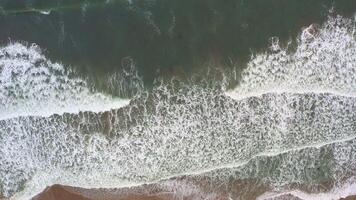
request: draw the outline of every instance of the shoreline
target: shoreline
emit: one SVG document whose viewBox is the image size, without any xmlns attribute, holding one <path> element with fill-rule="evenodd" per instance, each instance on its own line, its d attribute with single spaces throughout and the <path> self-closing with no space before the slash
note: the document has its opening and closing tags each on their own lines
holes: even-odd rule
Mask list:
<svg viewBox="0 0 356 200">
<path fill-rule="evenodd" d="M 291 185 L 286 187 L 293 190 L 286 190 L 277 192 L 273 192 L 273 188 L 264 183 L 254 179 L 237 179 L 224 182 L 217 181 L 208 177 L 200 176 L 182 176 L 154 183 L 122 188 L 109 188 L 89 189 L 56 184 L 48 187 L 31 199 L 34 200 L 198 200 L 202 199 L 207 200 L 251 200 L 255 199 L 262 200 L 288 200 L 292 199 L 311 200 L 323 200 L 330 197 L 330 200 L 356 200 L 356 195 L 352 192 L 353 188 L 356 184 L 347 184 L 337 189 L 328 188 L 326 192 L 320 188 L 313 192 L 307 190 L 308 186 L 304 185 L 300 185 L 296 187 Z M 270 193 L 274 195 L 265 195 Z M 328 183 L 323 183 L 322 186 Z"/>
<path fill-rule="evenodd" d="M 172 192 L 165 192 L 158 189 L 156 192 L 152 191 L 149 192 L 145 190 L 137 191 L 137 187 L 132 188 L 112 189 L 86 189 L 60 185 L 53 185 L 48 187 L 42 192 L 31 199 L 34 200 L 97 200 L 176 200 L 180 199 L 189 200 L 204 199 L 199 196 L 195 196 L 198 194 L 193 194 L 185 196 L 180 196 Z M 290 194 L 285 194 L 278 197 L 272 198 L 266 198 L 269 200 L 299 199 L 302 199 Z M 232 199 L 229 195 L 225 194 L 221 194 L 209 199 L 222 200 L 230 200 Z M 339 198 L 339 200 L 356 200 L 356 195 L 352 195 L 344 198 Z M 146 185 L 142 188 L 148 189 L 154 185 Z M 246 198 L 246 200 L 251 200 L 257 198 Z"/>
</svg>

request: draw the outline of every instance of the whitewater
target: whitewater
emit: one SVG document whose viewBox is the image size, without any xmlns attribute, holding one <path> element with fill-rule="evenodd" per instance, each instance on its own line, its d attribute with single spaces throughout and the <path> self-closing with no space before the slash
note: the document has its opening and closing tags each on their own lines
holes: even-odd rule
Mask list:
<svg viewBox="0 0 356 200">
<path fill-rule="evenodd" d="M 290 46 L 282 47 L 274 37 L 270 48 L 266 52 L 254 54 L 242 73 L 240 82 L 234 89 L 208 88 L 182 82 L 174 86 L 165 83 L 155 86 L 151 91 L 144 91 L 130 100 L 113 97 L 96 91 L 89 87 L 87 82 L 61 64 L 52 62 L 45 57 L 38 46 L 13 43 L 0 48 L 0 190 L 5 196 L 15 199 L 29 199 L 50 185 L 59 184 L 88 188 L 115 188 L 159 182 L 167 184 L 169 178 L 185 175 L 191 177 L 207 176 L 226 185 L 231 177 L 238 179 L 257 178 L 274 189 L 257 199 L 270 199 L 286 193 L 305 199 L 334 199 L 355 193 L 356 149 L 356 59 L 355 20 L 338 17 L 332 17 L 320 27 L 312 26 L 304 29 L 298 37 L 294 48 Z M 317 184 L 319 180 L 331 182 L 333 187 L 328 194 L 318 192 L 311 194 L 290 188 L 290 184 L 297 183 L 302 185 Z M 168 184 L 174 190 L 175 184 Z M 272 170 L 270 163 L 275 163 Z"/>
<path fill-rule="evenodd" d="M 92 92 L 86 81 L 80 78 L 75 76 L 74 72 L 67 70 L 59 63 L 53 63 L 46 59 L 40 48 L 36 45 L 29 45 L 18 43 L 12 43 L 0 49 L 0 120 L 22 116 L 49 116 L 53 114 L 76 113 L 89 110 L 95 112 L 103 111 L 118 108 L 128 104 L 128 100 L 113 97 L 96 92 Z"/>
</svg>

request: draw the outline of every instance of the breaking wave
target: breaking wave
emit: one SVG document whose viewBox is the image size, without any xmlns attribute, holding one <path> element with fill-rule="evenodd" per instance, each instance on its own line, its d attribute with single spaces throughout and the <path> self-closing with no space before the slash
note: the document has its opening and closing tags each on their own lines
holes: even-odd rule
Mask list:
<svg viewBox="0 0 356 200">
<path fill-rule="evenodd" d="M 44 56 L 39 47 L 35 45 L 27 46 L 20 43 L 13 43 L 0 48 L 0 119 L 5 119 L 14 117 L 34 115 L 39 116 L 49 116 L 53 114 L 62 114 L 66 112 L 75 113 L 88 110 L 96 112 L 118 108 L 128 104 L 128 100 L 113 97 L 99 93 L 92 92 L 85 80 L 76 77 L 74 73 L 67 70 L 60 64 L 51 62 Z"/>
<path fill-rule="evenodd" d="M 290 54 L 287 48 L 281 48 L 277 38 L 272 38 L 270 51 L 253 56 L 246 69 L 242 73 L 242 79 L 240 85 L 234 90 L 227 93 L 231 96 L 238 99 L 265 93 L 282 93 L 286 92 L 297 93 L 304 93 L 308 92 L 319 93 L 335 93 L 339 95 L 351 96 L 355 96 L 356 88 L 356 67 L 355 69 L 356 57 L 355 24 L 354 20 L 343 18 L 340 16 L 331 19 L 320 28 L 314 24 L 311 25 L 303 31 L 298 39 L 296 51 Z"/>
<path fill-rule="evenodd" d="M 173 81 L 168 84 L 159 84 L 151 91 L 143 92 L 126 106 L 120 108 L 122 100 L 114 103 L 112 99 L 99 93 L 92 93 L 86 86 L 85 81 L 71 78 L 59 64 L 54 64 L 46 60 L 36 47 L 28 47 L 18 44 L 13 44 L 2 49 L 0 87 L 2 119 L 0 123 L 0 189 L 7 196 L 13 196 L 19 199 L 31 197 L 49 185 L 60 184 L 90 188 L 113 188 L 159 181 L 172 177 L 184 175 L 195 178 L 204 176 L 227 185 L 231 179 L 256 179 L 278 191 L 290 189 L 292 184 L 315 185 L 327 182 L 333 187 L 338 187 L 354 176 L 356 169 L 356 101 L 355 97 L 356 79 L 356 46 L 354 21 L 340 17 L 330 18 L 322 27 L 310 26 L 301 33 L 296 49 L 291 52 L 274 42 L 270 51 L 254 56 L 242 74 L 241 83 L 234 89 L 230 91 Z M 230 198 L 243 198 L 235 196 Z"/>
</svg>

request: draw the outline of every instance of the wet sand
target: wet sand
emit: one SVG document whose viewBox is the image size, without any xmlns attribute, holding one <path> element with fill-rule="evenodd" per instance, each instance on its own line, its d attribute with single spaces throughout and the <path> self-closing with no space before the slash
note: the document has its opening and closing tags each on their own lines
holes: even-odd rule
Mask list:
<svg viewBox="0 0 356 200">
<path fill-rule="evenodd" d="M 75 190 L 77 189 L 66 186 L 56 185 L 52 185 L 54 186 L 49 187 L 43 192 L 34 198 L 34 200 L 67 200 L 71 199 L 76 200 L 92 200 L 101 199 L 134 200 L 149 200 L 158 199 L 156 200 L 174 199 L 168 194 L 159 194 L 151 195 L 135 194 L 127 195 L 123 194 L 123 196 L 119 195 L 115 197 L 111 194 L 106 195 L 99 191 L 99 195 L 93 195 L 93 197 L 86 197 L 89 195 L 84 192 L 82 193 Z M 94 189 L 93 192 L 95 191 Z"/>
<path fill-rule="evenodd" d="M 355 196 L 350 196 L 345 198 L 339 199 L 342 200 L 356 200 L 356 194 Z"/>
<path fill-rule="evenodd" d="M 141 192 L 134 188 L 130 191 L 127 191 L 127 189 L 118 189 L 110 191 L 106 190 L 94 189 L 90 190 L 71 187 L 59 185 L 54 185 L 49 187 L 32 199 L 35 200 L 176 200 L 181 199 L 188 200 L 201 199 L 193 196 L 188 195 L 183 197 L 178 195 L 171 192 L 158 191 L 154 192 Z M 227 200 L 227 198 L 217 198 L 220 200 Z"/>
<path fill-rule="evenodd" d="M 235 199 L 235 197 L 241 197 L 241 199 L 255 199 L 269 188 L 263 185 L 262 185 L 254 180 L 233 180 L 227 184 L 222 184 L 218 182 L 211 181 L 209 178 L 201 177 L 197 178 L 185 177 L 180 177 L 178 178 L 162 181 L 158 183 L 127 188 L 109 189 L 85 189 L 76 187 L 72 187 L 60 185 L 54 185 L 45 189 L 44 191 L 33 198 L 33 200 L 204 200 L 228 200 Z"/>
<path fill-rule="evenodd" d="M 207 186 L 203 180 L 198 185 L 190 185 L 185 182 L 174 181 L 172 182 L 167 182 L 140 186 L 127 188 L 113 189 L 88 189 L 59 185 L 54 185 L 45 189 L 45 190 L 33 198 L 33 200 L 204 200 L 235 200 L 237 195 L 242 200 L 251 200 L 255 199 L 269 189 L 260 185 L 253 186 L 249 183 L 254 183 L 250 181 L 242 181 L 234 184 L 227 188 L 223 189 L 214 185 Z M 276 200 L 300 200 L 300 198 L 287 194 L 271 199 Z M 356 196 L 350 196 L 345 198 L 341 198 L 340 200 L 356 200 Z M 239 190 L 240 194 L 235 193 Z"/>
</svg>

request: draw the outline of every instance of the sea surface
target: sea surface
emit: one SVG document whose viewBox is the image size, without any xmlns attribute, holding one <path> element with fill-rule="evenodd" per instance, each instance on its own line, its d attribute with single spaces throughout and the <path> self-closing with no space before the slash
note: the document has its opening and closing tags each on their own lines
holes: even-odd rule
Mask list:
<svg viewBox="0 0 356 200">
<path fill-rule="evenodd" d="M 237 200 L 304 199 L 339 199 L 356 194 L 356 0 L 95 0 L 0 0 L 0 199 L 31 199 L 51 185 L 58 184 L 79 188 L 91 197 L 96 195 L 91 189 L 98 191 L 125 191 L 129 187 L 137 188 L 146 187 L 175 194 L 174 198 Z"/>
</svg>

